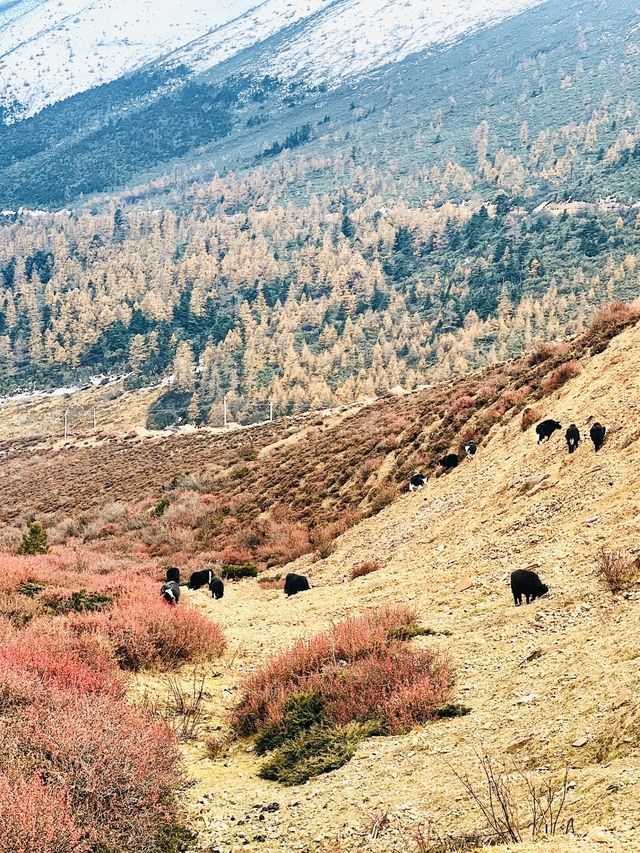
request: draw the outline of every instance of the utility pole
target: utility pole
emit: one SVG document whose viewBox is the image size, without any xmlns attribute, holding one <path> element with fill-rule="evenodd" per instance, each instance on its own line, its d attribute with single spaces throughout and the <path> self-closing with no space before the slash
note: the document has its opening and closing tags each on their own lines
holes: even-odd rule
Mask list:
<svg viewBox="0 0 640 853">
<path fill-rule="evenodd" d="M 227 427 L 227 400 L 226 393 L 223 398 L 223 423 L 225 430 Z"/>
<path fill-rule="evenodd" d="M 269 419 L 271 423 L 273 420 L 273 403 L 271 400 L 269 403 Z"/>
<path fill-rule="evenodd" d="M 94 430 L 95 430 L 97 426 L 97 421 L 96 408 L 94 405 L 93 410 L 93 426 Z"/>
</svg>

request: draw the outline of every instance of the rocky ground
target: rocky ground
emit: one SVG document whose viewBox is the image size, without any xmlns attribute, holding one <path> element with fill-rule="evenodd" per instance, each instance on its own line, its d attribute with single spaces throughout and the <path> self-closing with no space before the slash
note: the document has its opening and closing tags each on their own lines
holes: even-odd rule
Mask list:
<svg viewBox="0 0 640 853">
<path fill-rule="evenodd" d="M 606 444 L 597 456 L 588 440 L 570 457 L 561 432 L 538 448 L 533 430 L 520 431 L 520 418 L 494 429 L 474 460 L 428 483 L 422 491 L 404 497 L 340 537 L 334 554 L 321 562 L 305 556 L 289 568 L 307 573 L 314 589 L 287 601 L 279 590 L 263 590 L 252 580 L 227 585 L 224 600 L 214 601 L 203 591 L 191 594 L 191 601 L 221 624 L 230 642 L 226 657 L 214 671 L 206 670 L 206 716 L 198 736 L 184 746 L 188 777 L 183 799 L 202 851 L 271 850 L 294 851 L 416 851 L 415 830 L 432 824 L 444 833 L 458 834 L 483 829 L 483 821 L 456 778 L 456 771 L 481 781 L 475 751 L 481 750 L 539 774 L 556 777 L 569 767 L 569 794 L 562 820 L 572 818 L 575 834 L 546 840 L 543 850 L 637 850 L 640 846 L 640 588 L 614 598 L 597 576 L 597 555 L 602 547 L 640 553 L 640 329 L 631 329 L 613 341 L 606 351 L 583 363 L 581 373 L 545 402 L 545 413 L 588 434 L 588 418 L 600 420 L 610 428 Z M 239 695 L 243 678 L 271 654 L 362 609 L 392 602 L 411 604 L 436 636 L 413 640 L 445 649 L 457 674 L 453 699 L 471 707 L 469 716 L 432 723 L 401 737 L 369 739 L 346 767 L 296 788 L 284 788 L 256 777 L 259 762 L 248 743 L 229 743 L 216 758 L 207 757 L 205 738 L 213 733 L 222 741 L 228 733 L 228 715 Z M 548 597 L 515 609 L 507 582 L 510 571 L 533 566 L 551 588 Z M 367 559 L 381 561 L 383 569 L 349 582 L 350 569 Z M 152 692 L 161 688 L 147 680 L 138 689 Z M 508 849 L 532 850 L 531 841 Z"/>
</svg>

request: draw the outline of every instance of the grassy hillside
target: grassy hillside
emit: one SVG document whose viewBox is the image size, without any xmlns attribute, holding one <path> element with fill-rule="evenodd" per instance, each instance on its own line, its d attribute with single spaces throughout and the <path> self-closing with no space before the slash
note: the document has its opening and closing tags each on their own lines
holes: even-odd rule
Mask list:
<svg viewBox="0 0 640 853">
<path fill-rule="evenodd" d="M 597 457 L 588 441 L 569 457 L 561 435 L 539 448 L 531 429 L 522 432 L 519 416 L 494 427 L 475 460 L 413 495 L 406 495 L 339 538 L 337 550 L 320 563 L 304 558 L 293 567 L 310 575 L 314 589 L 287 602 L 277 591 L 261 592 L 251 580 L 232 587 L 222 604 L 197 595 L 198 607 L 220 619 L 238 652 L 208 708 L 209 728 L 226 727 L 235 688 L 257 665 L 301 635 L 311 636 L 364 607 L 408 603 L 438 637 L 412 641 L 422 647 L 426 642 L 446 652 L 457 672 L 453 698 L 471 707 L 470 715 L 429 725 L 409 735 L 369 740 L 346 766 L 301 788 L 283 789 L 255 778 L 260 761 L 241 744 L 231 743 L 217 759 L 206 758 L 203 744 L 192 744 L 186 753 L 198 785 L 190 796 L 191 812 L 207 843 L 226 849 L 247 842 L 248 849 L 259 849 L 258 835 L 285 850 L 324 844 L 323 850 L 417 850 L 468 849 L 418 845 L 431 824 L 442 836 L 481 833 L 486 824 L 454 775 L 467 773 L 479 791 L 485 791 L 474 748 L 540 779 L 560 779 L 568 766 L 569 792 L 562 821 L 572 817 L 575 835 L 509 846 L 510 851 L 631 849 L 636 845 L 638 764 L 638 588 L 613 597 L 598 574 L 598 554 L 602 548 L 637 554 L 638 414 L 635 362 L 640 342 L 637 327 L 622 334 L 604 352 L 582 362 L 582 372 L 544 400 L 544 413 L 585 428 L 589 418 L 598 417 L 610 427 L 608 442 Z M 549 597 L 516 610 L 506 581 L 512 569 L 534 566 L 551 588 Z M 352 569 L 368 559 L 381 567 L 357 581 L 347 580 Z M 530 814 L 516 774 L 512 778 L 524 822 Z M 262 818 L 256 805 L 277 800 L 281 809 Z M 214 792 L 219 785 L 227 792 L 221 801 Z"/>
</svg>

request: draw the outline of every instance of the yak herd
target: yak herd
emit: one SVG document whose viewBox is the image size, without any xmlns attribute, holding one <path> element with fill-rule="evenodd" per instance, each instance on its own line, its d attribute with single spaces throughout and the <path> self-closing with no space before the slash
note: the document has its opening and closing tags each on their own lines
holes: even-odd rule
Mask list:
<svg viewBox="0 0 640 853">
<path fill-rule="evenodd" d="M 534 571 L 522 569 L 511 573 L 511 588 L 516 607 L 521 605 L 523 596 L 527 604 L 547 593 L 548 588 Z M 209 589 L 213 598 L 220 599 L 224 596 L 224 582 L 211 568 L 194 571 L 190 576 L 187 586 L 190 590 L 197 590 L 205 586 Z M 169 567 L 166 571 L 166 579 L 161 588 L 161 596 L 170 605 L 177 606 L 180 596 L 180 570 L 176 567 Z M 290 572 L 285 578 L 284 593 L 288 597 L 310 589 L 309 581 L 305 576 Z M 536 426 L 537 444 L 550 440 L 555 432 L 563 428 L 557 420 L 545 419 Z M 590 427 L 589 436 L 597 453 L 603 447 L 607 429 L 597 421 Z M 565 438 L 569 454 L 573 454 L 582 440 L 581 434 L 576 424 L 572 423 L 565 432 Z M 439 460 L 439 464 L 446 472 L 457 467 L 460 461 L 458 454 L 450 453 Z M 408 490 L 412 492 L 423 488 L 427 481 L 427 475 L 415 474 L 409 479 Z M 470 441 L 464 445 L 464 451 L 467 458 L 474 459 L 478 449 L 476 442 Z"/>
<path fill-rule="evenodd" d="M 198 590 L 206 586 L 210 591 L 213 598 L 218 599 L 224 598 L 224 581 L 209 568 L 192 572 L 186 587 L 191 590 Z M 180 571 L 178 567 L 168 567 L 166 571 L 166 578 L 161 588 L 161 595 L 167 603 L 174 606 L 178 604 L 180 597 Z M 310 589 L 309 581 L 305 576 L 290 572 L 285 578 L 284 593 L 288 597 Z"/>
<path fill-rule="evenodd" d="M 548 592 L 548 587 L 543 583 L 535 572 L 525 569 L 514 571 L 511 575 L 511 588 L 516 606 L 521 605 L 523 596 L 527 604 Z M 537 444 L 548 441 L 555 432 L 562 429 L 561 423 L 552 419 L 545 419 L 536 426 Z M 569 454 L 573 454 L 582 440 L 581 434 L 576 424 L 572 423 L 565 432 L 565 438 Z M 601 423 L 596 422 L 590 427 L 589 436 L 594 446 L 595 452 L 599 451 L 604 444 L 606 429 Z M 447 471 L 457 467 L 460 461 L 458 454 L 450 453 L 441 458 L 438 464 Z M 427 481 L 427 475 L 421 474 L 413 474 L 409 481 L 408 488 L 410 492 L 423 488 Z M 470 441 L 463 446 L 467 458 L 473 458 L 478 450 L 476 442 Z"/>
</svg>

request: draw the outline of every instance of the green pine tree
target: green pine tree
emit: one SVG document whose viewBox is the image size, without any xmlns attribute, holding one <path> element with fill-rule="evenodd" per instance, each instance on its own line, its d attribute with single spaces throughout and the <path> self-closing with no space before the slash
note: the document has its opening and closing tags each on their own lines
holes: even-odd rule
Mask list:
<svg viewBox="0 0 640 853">
<path fill-rule="evenodd" d="M 24 534 L 18 552 L 21 555 L 35 555 L 48 553 L 49 549 L 47 532 L 40 522 L 33 522 L 28 525 L 27 530 Z"/>
</svg>

